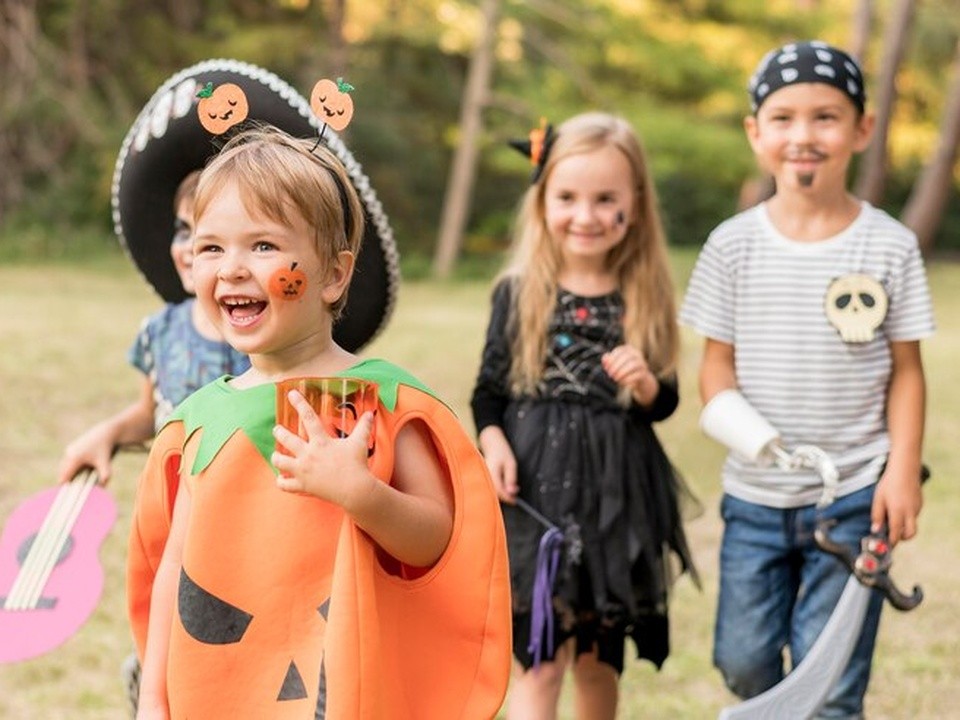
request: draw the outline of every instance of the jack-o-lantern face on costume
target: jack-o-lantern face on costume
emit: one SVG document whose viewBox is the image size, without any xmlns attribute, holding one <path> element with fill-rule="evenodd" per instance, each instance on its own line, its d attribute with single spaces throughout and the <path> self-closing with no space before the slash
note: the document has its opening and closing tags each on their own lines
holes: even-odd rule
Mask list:
<svg viewBox="0 0 960 720">
<path fill-rule="evenodd" d="M 289 269 L 283 268 L 275 272 L 271 277 L 268 284 L 268 290 L 272 296 L 287 300 L 295 300 L 300 298 L 307 288 L 307 275 L 301 270 L 297 269 L 297 263 L 293 262 Z"/>
<path fill-rule="evenodd" d="M 177 591 L 175 623 L 171 632 L 170 653 L 180 661 L 169 672 L 170 686 L 178 689 L 171 698 L 171 717 L 260 717 L 283 720 L 311 717 L 325 704 L 325 641 L 330 604 L 333 561 L 344 511 L 337 506 L 277 491 L 274 470 L 244 432 L 233 432 L 217 451 L 217 464 L 185 479 L 195 500 L 194 510 L 202 516 L 194 536 L 199 546 L 185 546 Z M 186 443 L 181 466 L 193 469 L 200 447 Z M 212 515 L 201 510 L 213 497 L 222 498 Z M 235 697 L 244 696 L 248 714 L 236 713 Z M 265 522 L 262 517 L 286 519 L 280 526 Z M 212 694 L 207 684 L 215 677 L 219 693 Z M 197 681 L 197 672 L 206 680 Z"/>
<path fill-rule="evenodd" d="M 235 606 L 211 593 L 193 581 L 182 568 L 177 598 L 180 619 L 187 634 L 197 641 L 206 645 L 228 645 L 242 642 L 249 627 L 255 620 L 254 614 Z M 300 669 L 295 658 L 291 658 L 286 668 L 281 683 L 276 689 L 276 702 L 301 700 L 310 696 L 306 685 L 315 681 L 306 668 Z M 321 659 L 319 674 L 319 691 L 317 702 L 321 709 L 325 704 L 325 669 Z M 324 625 L 329 617 L 329 598 L 315 608 Z"/>
<path fill-rule="evenodd" d="M 339 78 L 336 82 L 329 79 L 322 79 L 316 83 L 311 93 L 311 107 L 318 118 L 338 132 L 342 131 L 351 121 L 354 110 L 353 101 L 349 93 L 354 87 Z"/>
<path fill-rule="evenodd" d="M 249 111 L 249 106 L 245 93 L 238 85 L 231 83 L 220 84 L 215 90 L 210 82 L 196 94 L 199 99 L 197 111 L 199 119 L 204 128 L 216 135 L 222 134 L 235 125 L 246 119 Z"/>
</svg>

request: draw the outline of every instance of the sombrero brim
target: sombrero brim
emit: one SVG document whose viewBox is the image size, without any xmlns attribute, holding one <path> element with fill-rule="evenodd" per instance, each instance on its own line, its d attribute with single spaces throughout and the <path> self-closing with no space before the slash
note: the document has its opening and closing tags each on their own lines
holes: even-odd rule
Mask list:
<svg viewBox="0 0 960 720">
<path fill-rule="evenodd" d="M 173 199 L 179 183 L 190 171 L 202 168 L 223 143 L 202 127 L 196 114 L 196 92 L 206 84 L 237 83 L 245 92 L 249 106 L 249 121 L 271 124 L 298 138 L 316 136 L 321 125 L 312 112 L 308 101 L 277 75 L 253 65 L 229 59 L 211 59 L 186 68 L 165 81 L 142 110 L 124 140 L 115 167 L 112 190 L 114 228 L 120 242 L 146 280 L 166 302 L 178 302 L 187 298 L 169 253 L 174 223 Z M 390 319 L 400 282 L 398 254 L 392 230 L 367 176 L 333 129 L 325 128 L 324 141 L 343 163 L 364 206 L 366 229 L 344 312 L 332 331 L 336 342 L 349 351 L 356 351 L 373 339 Z"/>
</svg>

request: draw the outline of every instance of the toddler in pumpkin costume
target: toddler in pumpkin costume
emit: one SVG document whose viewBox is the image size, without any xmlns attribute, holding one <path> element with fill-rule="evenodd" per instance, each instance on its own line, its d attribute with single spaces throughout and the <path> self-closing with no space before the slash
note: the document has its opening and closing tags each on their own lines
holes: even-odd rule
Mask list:
<svg viewBox="0 0 960 720">
<path fill-rule="evenodd" d="M 506 690 L 511 642 L 509 584 L 504 537 L 496 498 L 482 459 L 454 415 L 411 375 L 383 360 L 360 361 L 333 341 L 332 326 L 345 301 L 364 223 L 360 202 L 340 162 L 325 148 L 267 128 L 237 134 L 203 172 L 197 192 L 194 276 L 198 301 L 234 347 L 250 356 L 252 369 L 236 377 L 224 377 L 194 394 L 177 409 L 157 436 L 139 487 L 129 548 L 128 587 L 131 622 L 144 667 L 139 718 L 490 718 L 496 714 Z M 289 393 L 304 432 L 301 437 L 276 424 L 277 381 L 302 376 L 339 376 L 376 381 L 380 391 L 376 420 L 367 412 L 348 437 L 330 438 L 301 394 Z M 292 267 L 304 282 L 287 293 Z"/>
</svg>

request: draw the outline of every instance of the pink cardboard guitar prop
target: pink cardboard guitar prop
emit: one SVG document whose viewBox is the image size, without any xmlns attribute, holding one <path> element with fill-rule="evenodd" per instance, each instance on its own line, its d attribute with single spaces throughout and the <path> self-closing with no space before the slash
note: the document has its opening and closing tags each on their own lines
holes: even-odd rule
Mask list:
<svg viewBox="0 0 960 720">
<path fill-rule="evenodd" d="M 104 574 L 98 558 L 99 548 L 115 521 L 117 513 L 115 502 L 107 491 L 97 485 L 97 475 L 92 471 L 86 471 L 69 483 L 41 491 L 29 497 L 19 505 L 7 521 L 0 537 L 0 663 L 13 663 L 33 658 L 53 650 L 73 635 L 89 617 L 95 608 L 103 590 Z"/>
</svg>

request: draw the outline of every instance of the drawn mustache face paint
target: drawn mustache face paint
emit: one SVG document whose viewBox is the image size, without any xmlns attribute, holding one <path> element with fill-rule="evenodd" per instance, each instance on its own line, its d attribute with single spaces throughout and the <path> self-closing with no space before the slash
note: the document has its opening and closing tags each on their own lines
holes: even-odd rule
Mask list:
<svg viewBox="0 0 960 720">
<path fill-rule="evenodd" d="M 816 177 L 816 171 L 805 171 L 797 173 L 797 181 L 801 187 L 811 187 Z M 820 161 L 826 159 L 826 155 L 823 153 L 814 149 L 807 149 L 796 158 L 797 160 Z"/>
</svg>

